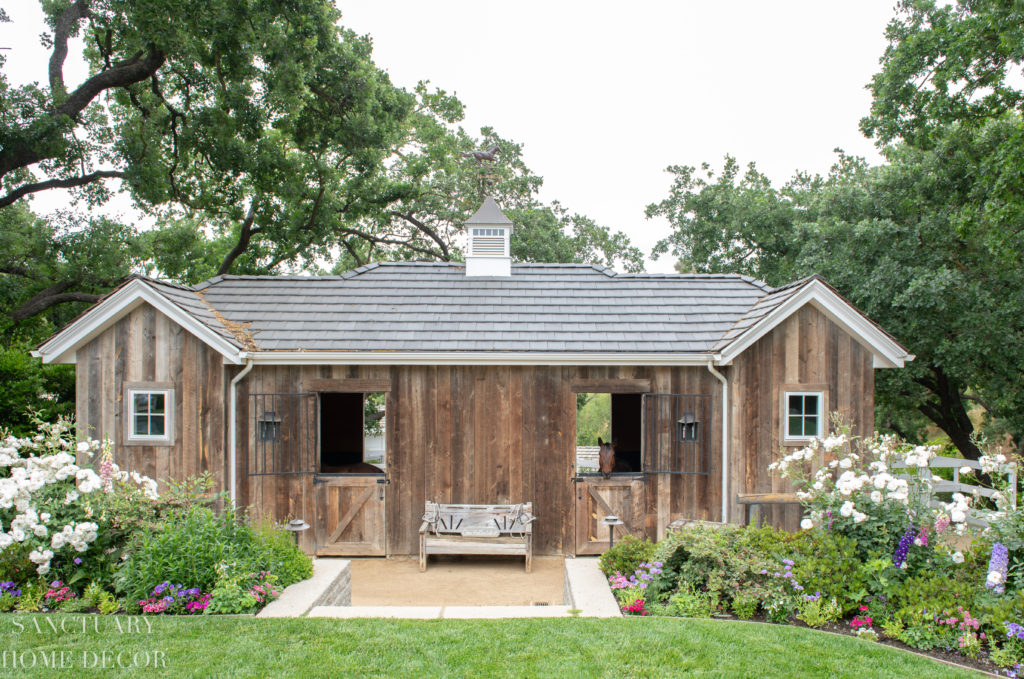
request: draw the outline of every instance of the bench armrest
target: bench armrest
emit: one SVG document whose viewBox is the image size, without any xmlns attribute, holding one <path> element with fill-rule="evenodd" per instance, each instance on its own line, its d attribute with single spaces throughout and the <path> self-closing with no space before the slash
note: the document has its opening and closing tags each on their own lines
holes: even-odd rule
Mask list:
<svg viewBox="0 0 1024 679">
<path fill-rule="evenodd" d="M 421 525 L 419 529 L 419 533 L 421 534 L 425 534 L 430 526 L 430 522 L 424 521 Z"/>
</svg>

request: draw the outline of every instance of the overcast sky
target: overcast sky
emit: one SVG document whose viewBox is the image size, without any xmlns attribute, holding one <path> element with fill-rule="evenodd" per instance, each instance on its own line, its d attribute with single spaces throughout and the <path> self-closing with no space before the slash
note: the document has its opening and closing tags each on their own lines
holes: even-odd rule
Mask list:
<svg viewBox="0 0 1024 679">
<path fill-rule="evenodd" d="M 466 128 L 475 133 L 488 124 L 504 137 L 523 144 L 526 164 L 546 181 L 541 195 L 627 234 L 646 252 L 668 232 L 667 222 L 644 219 L 645 206 L 666 196 L 671 180 L 664 170 L 670 164 L 697 165 L 706 160 L 718 166 L 727 152 L 743 162 L 756 161 L 760 169 L 780 184 L 798 170 L 825 172 L 832 163 L 836 146 L 877 163 L 875 147 L 858 132 L 858 121 L 867 111 L 871 100 L 865 88 L 885 47 L 884 28 L 893 13 L 893 0 L 826 1 L 604 2 L 522 0 L 518 2 L 339 0 L 345 26 L 373 37 L 375 60 L 399 86 L 411 87 L 421 78 L 458 96 L 467 108 Z M 5 70 L 14 82 L 44 81 L 47 55 L 37 38 L 45 29 L 36 1 L 3 2 L 14 23 L 0 26 L 0 45 L 11 48 Z M 66 69 L 69 84 L 85 75 L 72 56 Z M 671 260 L 649 263 L 649 271 L 671 271 Z M 34 201 L 37 209 L 53 209 L 60 197 Z"/>
</svg>

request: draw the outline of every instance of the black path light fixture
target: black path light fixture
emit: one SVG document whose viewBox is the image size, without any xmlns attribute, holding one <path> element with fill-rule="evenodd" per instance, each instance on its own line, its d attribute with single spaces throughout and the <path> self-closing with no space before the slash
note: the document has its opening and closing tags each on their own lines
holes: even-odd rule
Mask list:
<svg viewBox="0 0 1024 679">
<path fill-rule="evenodd" d="M 296 546 L 298 546 L 300 533 L 310 528 L 310 525 L 300 518 L 290 520 L 284 527 L 284 530 L 291 532 L 294 538 Z"/>
<path fill-rule="evenodd" d="M 612 515 L 607 515 L 602 519 L 601 524 L 609 527 L 609 550 L 612 549 L 614 542 L 614 530 L 616 526 L 625 524 L 619 517 Z"/>
</svg>

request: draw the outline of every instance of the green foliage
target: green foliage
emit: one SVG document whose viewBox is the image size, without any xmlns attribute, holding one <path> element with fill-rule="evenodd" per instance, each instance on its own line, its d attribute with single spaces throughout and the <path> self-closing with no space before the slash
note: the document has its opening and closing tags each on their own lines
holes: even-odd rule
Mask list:
<svg viewBox="0 0 1024 679">
<path fill-rule="evenodd" d="M 732 610 L 736 617 L 742 620 L 748 620 L 752 618 L 756 615 L 760 605 L 760 601 L 758 596 L 739 593 L 733 599 L 731 606 Z"/>
<path fill-rule="evenodd" d="M 607 441 L 611 440 L 611 394 L 605 393 L 577 394 L 576 446 L 596 446 L 598 438 Z"/>
<path fill-rule="evenodd" d="M 230 508 L 219 512 L 205 506 L 191 506 L 170 513 L 157 525 L 140 530 L 129 547 L 129 558 L 119 570 L 116 582 L 118 590 L 130 601 L 145 599 L 155 585 L 167 581 L 212 592 L 219 580 L 219 569 L 224 563 L 231 566 L 231 573 L 241 575 L 270 571 L 283 587 L 311 575 L 311 560 L 297 549 L 284 531 L 268 527 L 254 528 Z"/>
<path fill-rule="evenodd" d="M 295 546 L 292 534 L 270 524 L 263 524 L 257 528 L 259 538 L 266 553 L 266 570 L 273 574 L 282 587 L 310 578 L 313 572 L 312 559 Z"/>
<path fill-rule="evenodd" d="M 611 576 L 618 573 L 628 576 L 636 571 L 640 564 L 651 560 L 655 552 L 655 545 L 648 538 L 641 539 L 632 535 L 628 535 L 610 549 L 604 552 L 599 558 L 599 566 L 606 576 Z"/>
<path fill-rule="evenodd" d="M 96 606 L 101 615 L 111 615 L 119 612 L 124 609 L 121 603 L 112 593 L 104 591 L 98 595 Z"/>
<path fill-rule="evenodd" d="M 672 532 L 658 544 L 652 560 L 662 562 L 662 573 L 655 576 L 648 590 L 648 597 L 652 600 L 667 599 L 673 592 L 688 591 L 705 592 L 717 598 L 723 605 L 727 605 L 741 592 L 749 592 L 752 586 L 761 587 L 765 581 L 762 571 L 775 570 L 778 560 L 771 554 L 790 538 L 770 528 L 745 528 L 694 523 Z"/>
<path fill-rule="evenodd" d="M 36 418 L 46 421 L 53 421 L 62 416 L 72 416 L 74 409 L 74 367 L 61 365 L 42 365 L 40 360 L 29 355 L 31 347 L 27 342 L 15 341 L 5 346 L 0 344 L 0 383 L 5 386 L 0 392 L 0 429 L 6 429 L 16 436 L 24 436 L 36 430 Z"/>
<path fill-rule="evenodd" d="M 852 611 L 858 603 L 868 595 L 868 588 L 862 568 L 863 562 L 852 539 L 831 531 L 810 530 L 802 532 L 795 537 L 790 546 L 794 563 L 793 570 L 795 577 L 809 593 L 819 592 L 828 598 L 835 598 L 847 612 Z"/>
<path fill-rule="evenodd" d="M 1024 12 L 1018 3 L 995 0 L 962 0 L 952 3 L 938 3 L 933 0 L 904 0 L 897 5 L 897 14 L 889 23 L 886 32 L 889 44 L 881 60 L 882 70 L 873 77 L 870 87 L 874 99 L 870 115 L 861 122 L 861 130 L 885 143 L 901 138 L 919 146 L 928 145 L 930 136 L 943 126 L 956 122 L 981 123 L 1007 111 L 1020 110 L 1024 99 L 1019 80 L 1013 76 L 1019 74 L 1024 63 L 1024 45 L 1019 30 L 1024 23 Z"/>
<path fill-rule="evenodd" d="M 812 601 L 806 598 L 799 604 L 795 617 L 813 628 L 820 628 L 827 624 L 838 621 L 843 616 L 843 608 L 834 597 L 820 596 Z"/>
<path fill-rule="evenodd" d="M 718 596 L 713 593 L 699 592 L 687 587 L 676 592 L 669 597 L 664 614 L 676 617 L 707 618 L 717 612 L 719 608 Z"/>
</svg>

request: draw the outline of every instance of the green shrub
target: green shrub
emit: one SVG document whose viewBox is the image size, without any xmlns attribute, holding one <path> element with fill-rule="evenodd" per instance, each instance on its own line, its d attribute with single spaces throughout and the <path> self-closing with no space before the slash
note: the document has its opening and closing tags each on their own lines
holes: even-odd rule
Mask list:
<svg viewBox="0 0 1024 679">
<path fill-rule="evenodd" d="M 765 579 L 762 571 L 774 570 L 778 563 L 775 553 L 783 554 L 785 543 L 790 540 L 788 535 L 770 528 L 749 528 L 694 523 L 671 533 L 657 545 L 653 560 L 662 563 L 662 573 L 656 576 L 648 590 L 648 598 L 652 600 L 664 600 L 677 591 L 695 591 L 713 593 L 722 604 L 728 605 L 739 592 L 761 584 Z"/>
<path fill-rule="evenodd" d="M 816 598 L 810 598 L 815 595 L 808 595 L 798 606 L 796 618 L 813 628 L 819 628 L 827 624 L 842 619 L 843 609 L 834 597 L 817 596 Z"/>
<path fill-rule="evenodd" d="M 640 539 L 632 535 L 628 535 L 617 544 L 602 554 L 599 560 L 599 566 L 606 576 L 611 577 L 617 572 L 624 575 L 633 574 L 640 564 L 652 560 L 656 549 L 655 544 L 646 538 Z"/>
<path fill-rule="evenodd" d="M 218 581 L 218 566 L 228 564 L 239 573 L 272 572 L 282 586 L 307 578 L 311 575 L 312 561 L 294 545 L 289 534 L 280 529 L 267 526 L 253 528 L 246 519 L 230 509 L 218 512 L 209 507 L 192 505 L 170 513 L 160 526 L 144 529 L 137 535 L 129 550 L 129 558 L 120 570 L 117 582 L 118 590 L 131 602 L 146 598 L 154 586 L 164 582 L 180 584 L 188 588 L 198 587 L 205 592 L 212 592 Z"/>
<path fill-rule="evenodd" d="M 269 571 L 275 576 L 282 587 L 307 579 L 312 576 L 312 559 L 295 546 L 293 535 L 271 524 L 265 523 L 260 525 L 258 535 L 266 552 L 266 565 L 264 569 Z"/>
<path fill-rule="evenodd" d="M 708 618 L 718 611 L 718 597 L 714 594 L 703 592 L 695 592 L 691 588 L 677 592 L 670 597 L 666 606 L 666 614 L 675 617 Z"/>
<path fill-rule="evenodd" d="M 731 607 L 733 612 L 737 618 L 744 620 L 748 620 L 754 617 L 757 613 L 761 601 L 758 597 L 747 594 L 739 593 L 733 599 Z"/>
</svg>

